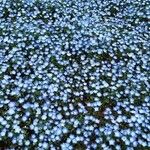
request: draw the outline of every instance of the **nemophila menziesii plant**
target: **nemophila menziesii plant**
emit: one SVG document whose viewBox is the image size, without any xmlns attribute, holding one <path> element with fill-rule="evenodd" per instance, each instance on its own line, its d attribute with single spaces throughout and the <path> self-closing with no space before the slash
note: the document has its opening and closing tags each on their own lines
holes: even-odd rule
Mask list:
<svg viewBox="0 0 150 150">
<path fill-rule="evenodd" d="M 147 0 L 57 0 L 1 0 L 0 3 L 0 148 L 14 149 L 65 150 L 147 150 L 150 148 L 150 40 L 150 1 Z"/>
</svg>

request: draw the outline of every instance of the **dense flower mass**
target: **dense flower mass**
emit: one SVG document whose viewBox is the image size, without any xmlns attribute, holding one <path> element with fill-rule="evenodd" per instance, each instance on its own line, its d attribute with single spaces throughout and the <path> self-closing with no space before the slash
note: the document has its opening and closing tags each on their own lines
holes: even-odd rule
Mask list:
<svg viewBox="0 0 150 150">
<path fill-rule="evenodd" d="M 150 148 L 150 47 L 150 0 L 89 0 L 85 1 L 81 0 L 1 0 L 0 3 L 0 147 L 27 149 L 52 150 L 114 150 L 131 150 L 135 149 L 142 150 Z"/>
</svg>

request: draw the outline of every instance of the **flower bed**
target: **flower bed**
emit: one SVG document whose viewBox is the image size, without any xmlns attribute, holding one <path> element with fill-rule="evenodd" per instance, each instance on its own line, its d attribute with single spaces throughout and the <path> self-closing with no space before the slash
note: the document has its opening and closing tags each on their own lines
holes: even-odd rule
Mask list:
<svg viewBox="0 0 150 150">
<path fill-rule="evenodd" d="M 148 150 L 150 147 L 150 76 L 150 41 L 149 36 L 150 14 L 150 0 L 94 0 L 96 1 L 89 0 L 85 1 L 77 0 L 32 0 L 28 1 L 24 0 L 2 0 L 0 3 L 0 148 L 31 149 L 49 149 L 53 150 L 57 149 L 68 150 L 110 150 L 130 150 L 134 149 L 143 150 Z"/>
</svg>

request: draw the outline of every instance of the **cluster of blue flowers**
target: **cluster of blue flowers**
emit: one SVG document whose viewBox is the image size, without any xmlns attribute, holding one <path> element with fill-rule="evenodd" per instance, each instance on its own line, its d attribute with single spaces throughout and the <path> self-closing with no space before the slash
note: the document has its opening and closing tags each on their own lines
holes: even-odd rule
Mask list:
<svg viewBox="0 0 150 150">
<path fill-rule="evenodd" d="M 64 150 L 114 150 L 134 150 L 135 148 L 143 150 L 150 148 L 150 47 L 149 29 L 150 21 L 150 0 L 89 0 L 85 1 L 79 0 L 1 0 L 0 3 L 0 147 L 28 149 L 53 150 L 61 149 Z"/>
</svg>

